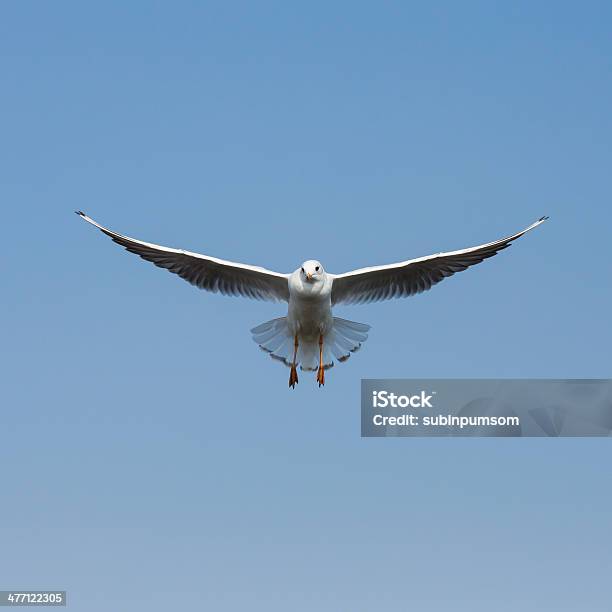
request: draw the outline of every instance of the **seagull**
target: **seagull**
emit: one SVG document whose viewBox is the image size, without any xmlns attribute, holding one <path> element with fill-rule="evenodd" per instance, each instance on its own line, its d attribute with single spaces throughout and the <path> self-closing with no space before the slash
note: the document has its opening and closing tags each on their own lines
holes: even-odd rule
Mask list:
<svg viewBox="0 0 612 612">
<path fill-rule="evenodd" d="M 266 352 L 290 368 L 289 387 L 294 388 L 298 381 L 297 367 L 304 371 L 317 371 L 316 380 L 320 388 L 325 384 L 325 371 L 334 365 L 334 360 L 345 362 L 368 338 L 369 325 L 333 316 L 332 307 L 341 304 L 360 304 L 411 296 L 430 289 L 433 285 L 452 275 L 495 255 L 524 234 L 542 224 L 548 217 L 544 216 L 521 231 L 505 238 L 478 246 L 385 265 L 363 268 L 340 274 L 330 274 L 318 260 L 307 260 L 291 274 L 283 274 L 260 267 L 229 261 L 180 249 L 171 248 L 130 238 L 105 228 L 81 211 L 75 211 L 81 218 L 96 227 L 122 247 L 159 267 L 167 269 L 199 288 L 213 292 L 262 300 L 288 302 L 287 316 L 270 320 L 251 329 L 254 341 Z"/>
</svg>

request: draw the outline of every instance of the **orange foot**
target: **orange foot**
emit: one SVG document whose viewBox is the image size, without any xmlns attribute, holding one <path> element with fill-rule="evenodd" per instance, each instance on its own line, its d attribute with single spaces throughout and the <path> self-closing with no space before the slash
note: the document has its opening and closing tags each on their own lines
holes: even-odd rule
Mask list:
<svg viewBox="0 0 612 612">
<path fill-rule="evenodd" d="M 295 388 L 295 384 L 299 383 L 298 382 L 298 379 L 297 370 L 294 364 L 293 366 L 292 364 L 291 368 L 289 380 L 289 385 L 291 388 Z"/>
<path fill-rule="evenodd" d="M 325 373 L 324 369 L 321 365 L 318 369 L 316 379 L 320 387 L 325 384 Z"/>
</svg>

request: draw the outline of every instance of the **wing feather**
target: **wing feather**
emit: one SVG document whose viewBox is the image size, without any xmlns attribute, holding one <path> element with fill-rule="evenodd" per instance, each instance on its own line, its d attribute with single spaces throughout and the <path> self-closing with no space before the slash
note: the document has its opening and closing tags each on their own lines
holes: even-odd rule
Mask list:
<svg viewBox="0 0 612 612">
<path fill-rule="evenodd" d="M 386 300 L 397 297 L 406 297 L 428 290 L 435 284 L 452 275 L 493 256 L 510 245 L 515 240 L 544 222 L 549 217 L 542 217 L 530 226 L 515 234 L 493 242 L 478 246 L 456 251 L 438 254 L 388 265 L 364 268 L 333 276 L 332 293 L 332 304 L 355 304 Z"/>
<path fill-rule="evenodd" d="M 136 240 L 112 231 L 102 226 L 82 212 L 76 211 L 79 216 L 96 227 L 125 249 L 158 266 L 176 274 L 190 283 L 202 289 L 227 295 L 240 296 L 269 301 L 289 301 L 288 281 L 289 275 L 275 272 L 259 267 L 228 261 L 183 250 L 175 249 Z"/>
</svg>

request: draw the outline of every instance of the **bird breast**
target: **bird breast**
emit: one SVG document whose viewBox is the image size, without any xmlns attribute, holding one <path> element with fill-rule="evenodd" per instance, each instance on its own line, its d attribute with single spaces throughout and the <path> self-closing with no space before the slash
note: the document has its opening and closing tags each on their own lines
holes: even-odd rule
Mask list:
<svg viewBox="0 0 612 612">
<path fill-rule="evenodd" d="M 309 335 L 315 335 L 325 332 L 332 322 L 331 307 L 331 279 L 325 278 L 312 282 L 303 281 L 298 274 L 293 274 L 289 281 L 289 298 L 288 321 L 293 333 L 299 333 Z"/>
</svg>

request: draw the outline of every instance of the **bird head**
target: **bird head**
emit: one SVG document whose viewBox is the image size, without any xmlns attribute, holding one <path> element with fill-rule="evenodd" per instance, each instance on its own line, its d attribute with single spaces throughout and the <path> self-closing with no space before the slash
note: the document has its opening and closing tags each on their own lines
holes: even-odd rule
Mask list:
<svg viewBox="0 0 612 612">
<path fill-rule="evenodd" d="M 319 261 L 313 260 L 307 260 L 302 264 L 300 272 L 302 279 L 309 282 L 313 282 L 321 279 L 324 275 L 324 271 L 323 267 Z"/>
</svg>

